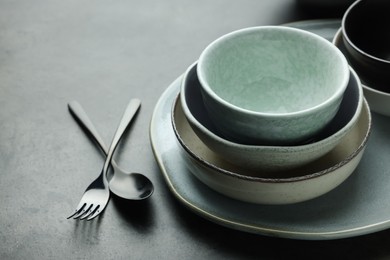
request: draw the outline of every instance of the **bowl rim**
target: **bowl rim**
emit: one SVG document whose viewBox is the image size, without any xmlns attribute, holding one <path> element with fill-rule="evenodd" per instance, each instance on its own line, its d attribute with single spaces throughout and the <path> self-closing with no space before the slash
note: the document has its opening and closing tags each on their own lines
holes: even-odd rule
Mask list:
<svg viewBox="0 0 390 260">
<path fill-rule="evenodd" d="M 334 133 L 320 140 L 310 143 L 298 145 L 256 145 L 240 143 L 235 142 L 221 137 L 216 134 L 210 130 L 195 118 L 188 106 L 185 96 L 186 90 L 186 79 L 190 76 L 192 71 L 196 75 L 196 71 L 193 67 L 197 66 L 197 62 L 195 62 L 188 67 L 183 76 L 181 84 L 181 93 L 180 98 L 183 105 L 183 110 L 189 122 L 194 124 L 204 133 L 220 143 L 226 145 L 248 150 L 257 149 L 270 150 L 281 149 L 279 148 L 287 149 L 292 152 L 295 153 L 305 150 L 312 149 L 310 148 L 327 142 L 331 138 L 337 135 L 341 135 L 344 130 L 351 127 L 358 119 L 360 115 L 361 111 L 363 107 L 363 102 L 364 98 L 362 86 L 359 78 L 356 72 L 350 66 L 349 69 L 351 74 L 353 75 L 350 80 L 354 79 L 357 81 L 358 89 L 358 94 L 359 98 L 357 107 L 351 119 L 344 126 Z"/>
<path fill-rule="evenodd" d="M 344 14 L 342 18 L 341 25 L 341 29 L 343 33 L 343 37 L 354 50 L 364 57 L 371 59 L 384 64 L 390 65 L 390 60 L 386 60 L 368 53 L 363 50 L 353 43 L 348 34 L 345 28 L 346 21 L 348 17 L 348 16 L 355 7 L 360 4 L 364 0 L 357 0 L 348 7 Z"/>
<path fill-rule="evenodd" d="M 180 102 L 180 97 L 181 93 L 179 93 L 173 103 L 171 110 L 171 124 L 173 128 L 174 133 L 177 139 L 181 146 L 190 157 L 195 160 L 201 165 L 206 168 L 212 170 L 213 173 L 219 174 L 227 177 L 231 177 L 242 181 L 246 181 L 264 183 L 280 184 L 285 183 L 300 182 L 311 179 L 318 178 L 327 174 L 334 172 L 347 164 L 357 156 L 363 151 L 368 141 L 371 134 L 372 126 L 372 117 L 370 111 L 369 106 L 366 100 L 364 100 L 364 104 L 359 116 L 364 116 L 363 113 L 366 114 L 367 120 L 367 129 L 358 147 L 348 156 L 337 163 L 325 169 L 311 173 L 303 175 L 284 178 L 258 177 L 240 174 L 217 166 L 211 163 L 200 157 L 191 150 L 184 141 L 181 136 L 177 128 L 176 123 L 175 117 L 176 113 L 175 110 L 177 106 Z M 184 120 L 188 120 L 187 119 L 184 115 Z"/>
<path fill-rule="evenodd" d="M 328 105 L 342 96 L 346 88 L 349 81 L 349 77 L 350 73 L 346 73 L 349 69 L 349 65 L 346 59 L 339 49 L 334 46 L 331 42 L 318 35 L 301 29 L 280 25 L 270 25 L 266 26 L 257 26 L 244 28 L 236 30 L 221 36 L 210 43 L 202 52 L 198 61 L 197 73 L 203 89 L 207 94 L 211 96 L 213 100 L 232 110 L 253 116 L 259 116 L 268 118 L 286 118 L 306 115 L 317 111 Z M 207 52 L 221 41 L 227 39 L 235 37 L 239 34 L 245 34 L 258 31 L 270 30 L 269 29 L 299 33 L 305 35 L 309 36 L 336 53 L 344 72 L 342 79 L 340 81 L 339 87 L 333 92 L 331 96 L 327 98 L 322 102 L 314 106 L 301 110 L 290 112 L 281 113 L 256 111 L 240 107 L 229 102 L 222 98 L 212 89 L 203 76 L 203 64 L 202 62 L 205 58 Z"/>
<path fill-rule="evenodd" d="M 336 47 L 340 47 L 344 44 L 342 38 L 344 38 L 345 37 L 343 33 L 342 28 L 339 28 L 336 33 L 333 39 L 332 38 L 332 42 Z M 389 97 L 390 99 L 390 93 L 379 90 L 369 86 L 369 85 L 364 82 L 361 82 L 363 89 L 367 89 L 366 90 L 382 96 Z M 345 54 L 348 58 L 348 53 L 346 53 Z"/>
</svg>

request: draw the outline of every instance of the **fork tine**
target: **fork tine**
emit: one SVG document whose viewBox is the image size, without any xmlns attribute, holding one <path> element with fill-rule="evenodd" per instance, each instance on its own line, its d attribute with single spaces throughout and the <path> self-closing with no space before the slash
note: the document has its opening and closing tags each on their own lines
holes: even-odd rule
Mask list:
<svg viewBox="0 0 390 260">
<path fill-rule="evenodd" d="M 107 177 L 106 175 L 112 160 L 113 155 L 118 144 L 123 134 L 128 127 L 133 117 L 139 109 L 140 104 L 140 100 L 136 99 L 132 99 L 126 108 L 119 125 L 116 131 L 109 149 L 108 148 L 106 159 L 100 174 L 88 187 L 84 193 L 80 203 L 76 210 L 77 211 L 68 218 L 91 220 L 101 213 L 105 209 L 110 197 L 110 193 L 108 185 Z M 94 127 L 80 105 L 76 102 L 71 102 L 68 106 L 72 114 L 87 128 L 92 135 L 96 136 Z M 83 204 L 81 208 L 80 207 L 81 202 L 88 202 Z"/>
<path fill-rule="evenodd" d="M 74 216 L 73 215 L 73 219 L 77 219 L 85 215 L 86 214 L 88 214 L 89 216 L 88 212 L 89 214 L 89 211 L 93 205 L 92 204 L 88 206 L 87 205 L 85 202 L 86 207 L 85 205 L 84 209 L 80 210 L 79 213 Z"/>
<path fill-rule="evenodd" d="M 93 215 L 95 212 L 99 207 L 99 205 L 96 205 L 96 206 L 93 204 L 92 204 L 86 213 L 82 215 L 79 219 L 80 220 L 81 220 L 85 219 L 91 215 Z"/>
<path fill-rule="evenodd" d="M 81 212 L 82 212 L 82 210 L 86 207 L 86 203 L 82 204 L 80 203 L 77 208 L 73 214 L 67 217 L 67 219 L 69 219 L 75 216 Z"/>
<path fill-rule="evenodd" d="M 101 205 L 98 205 L 95 209 L 89 216 L 86 220 L 88 221 L 93 219 L 99 215 L 100 215 L 100 214 L 103 210 L 105 208 L 101 209 Z"/>
</svg>

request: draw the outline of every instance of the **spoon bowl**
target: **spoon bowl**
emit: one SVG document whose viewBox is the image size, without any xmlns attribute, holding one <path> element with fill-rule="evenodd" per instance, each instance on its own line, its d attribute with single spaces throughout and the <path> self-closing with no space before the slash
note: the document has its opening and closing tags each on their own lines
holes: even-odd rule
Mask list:
<svg viewBox="0 0 390 260">
<path fill-rule="evenodd" d="M 113 172 L 112 178 L 109 181 L 109 187 L 111 192 L 120 197 L 125 199 L 134 200 L 142 200 L 147 198 L 151 196 L 154 190 L 154 187 L 152 183 L 149 178 L 142 174 L 138 173 L 132 173 L 126 172 L 116 165 L 112 164 Z"/>
<path fill-rule="evenodd" d="M 154 190 L 154 187 L 151 181 L 145 175 L 138 173 L 130 173 L 126 172 L 119 167 L 113 159 L 111 162 L 111 164 L 113 171 L 111 179 L 109 181 L 109 185 L 110 191 L 116 195 L 125 199 L 134 200 L 141 200 L 146 199 L 151 196 Z M 69 107 L 70 111 L 75 118 L 78 123 L 85 129 L 89 136 L 93 138 L 97 143 L 103 152 L 107 154 L 108 150 L 105 144 L 94 126 L 85 112 L 81 105 L 76 102 L 72 102 Z M 136 103 L 134 108 L 135 112 L 133 116 L 135 115 L 139 108 L 141 103 L 140 102 Z"/>
</svg>

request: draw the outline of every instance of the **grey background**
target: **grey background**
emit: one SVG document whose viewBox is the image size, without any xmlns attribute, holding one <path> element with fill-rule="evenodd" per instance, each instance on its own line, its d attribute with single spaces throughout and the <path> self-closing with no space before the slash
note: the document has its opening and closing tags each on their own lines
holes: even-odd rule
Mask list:
<svg viewBox="0 0 390 260">
<path fill-rule="evenodd" d="M 254 259 L 299 258 L 385 259 L 390 256 L 390 232 L 385 231 L 359 237 L 332 241 L 303 241 L 273 238 L 249 234 L 225 228 L 194 215 L 176 201 L 167 188 L 153 155 L 149 139 L 149 124 L 153 109 L 162 92 L 195 60 L 206 45 L 221 35 L 240 28 L 259 25 L 271 25 L 307 19 L 340 17 L 345 7 L 335 9 L 322 6 L 314 9 L 309 6 L 303 6 L 292 0 L 215 0 L 119 1 L 0 0 L 0 259 Z M 133 126 L 120 145 L 115 157 L 123 168 L 146 174 L 155 183 L 155 193 L 148 201 L 140 203 L 126 201 L 113 197 L 102 216 L 90 223 L 65 219 L 74 209 L 87 185 L 97 176 L 103 163 L 102 155 L 73 120 L 66 107 L 68 101 L 76 100 L 81 103 L 106 141 L 110 141 L 127 102 L 132 96 L 142 99 L 142 108 Z"/>
</svg>

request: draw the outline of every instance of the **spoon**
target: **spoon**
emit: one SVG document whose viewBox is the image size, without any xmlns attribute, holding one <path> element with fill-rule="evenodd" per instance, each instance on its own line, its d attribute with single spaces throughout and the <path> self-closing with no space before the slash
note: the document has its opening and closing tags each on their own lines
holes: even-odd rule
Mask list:
<svg viewBox="0 0 390 260">
<path fill-rule="evenodd" d="M 113 159 L 111 165 L 113 169 L 113 173 L 112 177 L 109 182 L 110 191 L 116 195 L 125 199 L 134 200 L 142 200 L 147 198 L 151 196 L 154 190 L 153 184 L 145 175 L 138 173 L 130 173 L 126 172 L 119 167 Z M 69 110 L 76 120 L 98 144 L 102 151 L 107 155 L 108 149 L 91 121 L 80 104 L 75 101 L 71 101 L 68 105 Z M 139 108 L 141 103 L 138 99 L 132 100 L 134 109 L 134 116 Z"/>
</svg>

